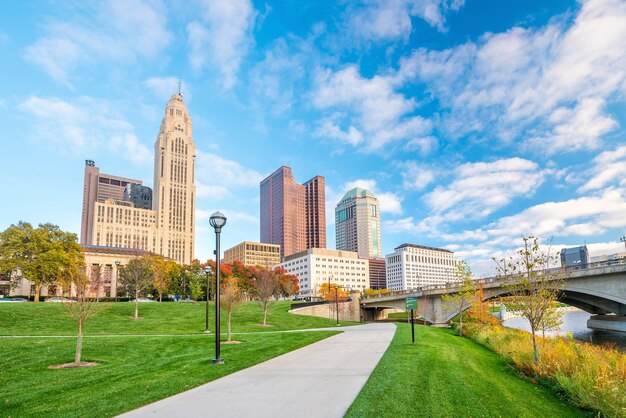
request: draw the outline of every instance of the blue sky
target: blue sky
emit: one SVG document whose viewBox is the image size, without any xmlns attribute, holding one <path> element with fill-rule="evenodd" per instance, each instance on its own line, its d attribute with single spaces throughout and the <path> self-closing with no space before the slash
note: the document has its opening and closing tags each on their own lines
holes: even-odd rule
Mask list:
<svg viewBox="0 0 626 418">
<path fill-rule="evenodd" d="M 184 97 L 193 120 L 197 150 L 197 258 L 208 259 L 214 246 L 207 216 L 219 208 L 230 218 L 222 234 L 224 249 L 243 240 L 259 240 L 259 180 L 283 164 L 291 166 L 299 183 L 319 174 L 327 181 L 328 247 L 335 248 L 333 209 L 345 191 L 358 184 L 371 190 L 381 199 L 383 248 L 386 254 L 405 242 L 449 248 L 469 262 L 479 276 L 494 270 L 490 257 L 516 247 L 524 234 L 533 234 L 560 246 L 587 243 L 593 255 L 619 251 L 626 224 L 626 2 L 609 0 L 563 1 L 417 0 L 338 2 L 219 0 L 50 1 L 30 2 L 7 0 L 0 5 L 0 136 L 1 229 L 20 220 L 36 223 L 50 221 L 78 234 L 80 227 L 84 159 L 93 159 L 103 172 L 141 179 L 152 186 L 152 149 L 166 102 L 182 76 Z"/>
</svg>

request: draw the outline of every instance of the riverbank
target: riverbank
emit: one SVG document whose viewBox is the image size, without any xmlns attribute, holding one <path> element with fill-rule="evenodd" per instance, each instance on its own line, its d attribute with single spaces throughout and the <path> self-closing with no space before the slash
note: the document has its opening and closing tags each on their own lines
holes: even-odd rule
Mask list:
<svg viewBox="0 0 626 418">
<path fill-rule="evenodd" d="M 416 325 L 415 345 L 411 344 L 411 329 L 409 325 L 398 323 L 396 334 L 390 346 L 357 398 L 348 411 L 346 417 L 443 416 L 467 416 L 568 417 L 585 416 L 584 412 L 557 396 L 546 387 L 534 384 L 513 371 L 508 361 L 492 351 L 469 339 L 459 337 L 451 330 Z"/>
<path fill-rule="evenodd" d="M 498 326 L 493 326 L 471 323 L 464 326 L 464 334 L 513 362 L 518 370 L 530 377 L 544 379 L 566 394 L 573 403 L 583 408 L 594 410 L 603 416 L 616 417 L 626 417 L 626 355 L 611 347 L 595 346 L 587 343 L 579 342 L 567 337 L 547 338 L 538 337 L 539 341 L 540 360 L 539 365 L 534 365 L 531 335 L 524 331 Z"/>
<path fill-rule="evenodd" d="M 574 308 L 564 312 L 562 317 L 563 322 L 559 330 L 546 332 L 546 336 L 554 337 L 559 336 L 566 336 L 570 335 L 577 340 L 591 343 L 595 345 L 604 345 L 609 344 L 614 345 L 623 352 L 626 353 L 626 333 L 622 333 L 615 331 L 594 330 L 587 328 L 587 321 L 592 315 L 576 308 Z M 503 326 L 510 328 L 515 328 L 530 332 L 530 326 L 526 319 L 518 317 L 504 321 Z"/>
</svg>

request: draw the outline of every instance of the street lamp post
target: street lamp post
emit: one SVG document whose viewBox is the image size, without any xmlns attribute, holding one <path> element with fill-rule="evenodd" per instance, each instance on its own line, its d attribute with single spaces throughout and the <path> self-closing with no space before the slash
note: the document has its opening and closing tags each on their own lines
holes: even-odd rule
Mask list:
<svg viewBox="0 0 626 418">
<path fill-rule="evenodd" d="M 216 304 L 216 320 L 215 331 L 216 337 L 215 357 L 212 361 L 212 364 L 223 364 L 224 360 L 220 356 L 220 295 L 219 291 L 220 285 L 219 286 L 220 274 L 220 238 L 221 228 L 226 224 L 227 218 L 221 212 L 216 212 L 211 215 L 209 221 L 211 226 L 214 228 L 216 236 L 216 248 L 215 252 L 216 258 L 216 272 L 215 276 L 216 288 L 215 292 Z"/>
<path fill-rule="evenodd" d="M 210 333 L 209 326 L 209 278 L 212 271 L 211 267 L 208 264 L 204 269 L 204 270 L 206 277 L 206 306 L 205 327 L 205 333 Z"/>
<path fill-rule="evenodd" d="M 115 300 L 116 302 L 118 301 L 118 297 L 119 279 L 119 270 L 121 262 L 118 260 L 115 261 L 116 269 L 116 274 L 115 293 L 116 295 Z"/>
<path fill-rule="evenodd" d="M 625 249 L 626 251 L 626 234 L 625 236 L 621 236 L 620 239 L 621 242 L 624 243 Z"/>
<path fill-rule="evenodd" d="M 338 300 L 338 290 L 339 286 L 337 285 L 334 286 L 335 292 L 336 311 L 336 325 L 339 326 L 339 319 Z"/>
</svg>

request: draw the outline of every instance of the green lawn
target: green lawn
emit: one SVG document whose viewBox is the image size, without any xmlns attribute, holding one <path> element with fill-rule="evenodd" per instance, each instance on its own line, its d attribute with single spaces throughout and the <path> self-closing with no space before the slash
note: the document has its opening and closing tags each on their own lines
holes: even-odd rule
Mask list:
<svg viewBox="0 0 626 418">
<path fill-rule="evenodd" d="M 127 302 L 101 303 L 101 312 L 89 319 L 84 329 L 85 335 L 106 334 L 175 334 L 202 333 L 205 328 L 205 303 L 179 303 L 169 302 L 139 303 L 140 320 L 134 320 L 134 303 Z M 67 315 L 60 303 L 0 303 L 0 335 L 74 335 L 76 326 L 75 322 Z M 262 327 L 263 312 L 255 302 L 248 303 L 239 311 L 233 313 L 232 332 L 261 332 L 334 326 L 335 322 L 328 319 L 289 314 L 290 302 L 279 301 L 269 309 L 267 322 L 272 326 Z M 209 328 L 213 331 L 215 307 L 211 302 L 209 312 Z M 226 332 L 226 313 L 221 311 L 221 331 Z M 349 322 L 340 322 L 344 325 L 353 324 Z"/>
<path fill-rule="evenodd" d="M 83 361 L 100 362 L 98 366 L 85 368 L 53 370 L 47 366 L 74 361 L 75 338 L 0 338 L 0 416 L 112 416 L 191 388 L 331 336 L 337 332 L 324 331 L 293 333 L 268 333 L 240 335 L 233 337 L 242 344 L 221 346 L 221 356 L 226 360 L 224 365 L 211 365 L 210 360 L 214 357 L 215 335 L 204 335 L 204 305 L 165 303 L 145 303 L 140 306 L 140 314 L 144 318 L 137 321 L 131 318 L 133 303 L 109 303 L 103 305 L 103 311 L 87 323 L 86 335 L 109 334 L 121 334 L 119 337 L 85 337 L 83 344 Z M 1 335 L 72 335 L 75 327 L 58 304 L 46 303 L 0 304 Z M 250 304 L 234 317 L 233 331 L 269 331 L 330 326 L 327 319 L 287 314 L 288 303 L 277 303 L 268 318 L 273 327 L 258 327 L 262 313 L 256 305 Z M 185 334 L 181 336 L 152 337 L 144 336 L 136 337 L 122 334 Z"/>
<path fill-rule="evenodd" d="M 557 397 L 546 387 L 534 384 L 516 374 L 505 360 L 491 351 L 468 339 L 456 336 L 452 331 L 416 325 L 416 343 L 412 346 L 410 325 L 397 323 L 397 331 L 391 345 L 346 415 L 350 417 L 412 417 L 417 416 L 440 417 L 481 417 L 485 416 L 528 417 L 565 417 L 584 416 L 583 412 Z"/>
</svg>

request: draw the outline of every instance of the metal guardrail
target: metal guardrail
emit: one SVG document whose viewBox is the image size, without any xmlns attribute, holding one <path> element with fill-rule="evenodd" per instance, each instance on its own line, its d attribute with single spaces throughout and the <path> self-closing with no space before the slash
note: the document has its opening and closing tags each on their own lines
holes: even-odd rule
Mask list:
<svg viewBox="0 0 626 418">
<path fill-rule="evenodd" d="M 375 299 L 393 296 L 398 296 L 411 294 L 433 290 L 448 289 L 452 290 L 461 285 L 457 282 L 444 284 L 424 286 L 416 288 L 398 291 L 394 291 L 382 294 L 374 295 L 363 295 L 360 299 Z M 588 264 L 585 268 L 569 266 L 565 267 L 559 267 L 542 270 L 541 273 L 548 274 L 561 272 L 568 273 L 578 271 L 588 271 L 602 268 L 610 266 L 622 265 L 626 265 L 626 259 L 622 259 L 620 260 L 613 260 L 591 263 Z M 474 279 L 474 282 L 480 284 L 488 284 L 496 282 L 506 282 L 510 280 L 509 277 L 496 276 L 492 277 L 478 279 Z"/>
</svg>

